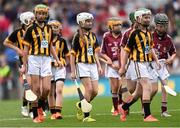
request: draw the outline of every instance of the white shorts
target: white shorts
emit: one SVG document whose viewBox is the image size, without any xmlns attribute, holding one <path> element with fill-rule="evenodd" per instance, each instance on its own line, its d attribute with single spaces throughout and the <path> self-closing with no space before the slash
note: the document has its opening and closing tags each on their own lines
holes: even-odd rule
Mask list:
<svg viewBox="0 0 180 128">
<path fill-rule="evenodd" d="M 165 60 L 163 59 L 161 60 L 159 60 L 161 67 L 161 69 L 157 70 L 156 62 L 155 61 L 151 62 L 152 65 L 154 69 L 156 69 L 157 72 L 162 80 L 163 80 L 167 79 L 170 75 L 167 69 L 167 65 L 165 64 L 164 63 Z M 153 79 L 152 82 L 157 82 L 158 78 L 158 77 L 153 74 L 155 73 L 153 73 L 151 68 L 150 67 L 149 71 L 152 78 Z"/>
<path fill-rule="evenodd" d="M 28 74 L 33 75 L 38 75 L 42 77 L 50 76 L 52 75 L 51 68 L 51 58 L 48 56 L 38 56 L 30 55 L 28 58 Z"/>
<path fill-rule="evenodd" d="M 90 77 L 92 81 L 93 80 L 98 80 L 99 78 L 99 76 L 96 63 L 94 64 L 81 63 L 77 63 L 77 73 L 79 77 Z"/>
<path fill-rule="evenodd" d="M 130 67 L 129 67 L 131 71 L 130 74 L 131 72 L 131 80 L 136 80 L 140 78 L 147 78 L 152 79 L 152 78 L 148 70 L 149 64 L 151 62 L 136 62 L 132 61 L 130 64 Z"/>
<path fill-rule="evenodd" d="M 108 78 L 116 78 L 120 79 L 120 74 L 119 76 L 118 70 L 116 70 L 111 67 L 107 65 L 106 64 L 105 72 L 105 76 Z M 116 65 L 120 63 L 117 61 L 113 61 L 113 64 L 117 64 Z"/>
<path fill-rule="evenodd" d="M 51 80 L 53 81 L 57 81 L 59 79 L 65 79 L 66 77 L 66 68 L 65 67 L 61 68 L 57 67 L 52 67 L 52 76 Z"/>
</svg>

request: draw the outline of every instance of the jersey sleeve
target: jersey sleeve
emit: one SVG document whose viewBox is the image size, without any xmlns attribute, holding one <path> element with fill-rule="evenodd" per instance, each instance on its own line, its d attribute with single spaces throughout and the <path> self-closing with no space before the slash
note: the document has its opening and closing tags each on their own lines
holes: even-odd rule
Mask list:
<svg viewBox="0 0 180 128">
<path fill-rule="evenodd" d="M 171 46 L 169 52 L 170 57 L 171 56 L 175 53 L 176 53 L 176 49 L 174 44 L 170 38 L 170 40 L 172 45 Z"/>
<path fill-rule="evenodd" d="M 103 37 L 101 45 L 101 51 L 100 49 L 101 53 L 106 54 L 107 53 L 105 45 L 106 40 L 106 36 L 104 34 Z"/>
<path fill-rule="evenodd" d="M 64 52 L 65 56 L 69 56 L 70 54 L 69 55 L 69 50 L 67 45 L 67 41 L 64 39 L 63 38 L 64 44 Z"/>
<path fill-rule="evenodd" d="M 130 52 L 133 50 L 134 44 L 135 43 L 137 43 L 135 41 L 136 31 L 135 31 L 131 33 L 127 41 L 127 43 L 124 49 L 125 51 Z"/>
<path fill-rule="evenodd" d="M 16 44 L 18 39 L 17 38 L 18 30 L 17 30 L 13 32 L 8 36 L 9 37 L 5 40 L 9 43 Z"/>
<path fill-rule="evenodd" d="M 79 41 L 79 35 L 80 34 L 76 33 L 73 38 L 71 48 L 71 54 L 77 55 L 76 54 L 80 46 Z"/>
<path fill-rule="evenodd" d="M 24 45 L 26 45 L 30 44 L 30 46 L 32 41 L 33 43 L 32 31 L 32 27 L 28 28 L 28 29 L 25 34 L 24 41 Z"/>
<path fill-rule="evenodd" d="M 122 37 L 121 43 L 121 47 L 125 47 L 126 45 L 128 40 L 128 36 L 127 32 L 125 32 Z"/>
<path fill-rule="evenodd" d="M 100 47 L 98 41 L 98 40 L 95 34 L 93 34 L 96 40 L 94 46 L 95 52 L 100 51 Z"/>
</svg>

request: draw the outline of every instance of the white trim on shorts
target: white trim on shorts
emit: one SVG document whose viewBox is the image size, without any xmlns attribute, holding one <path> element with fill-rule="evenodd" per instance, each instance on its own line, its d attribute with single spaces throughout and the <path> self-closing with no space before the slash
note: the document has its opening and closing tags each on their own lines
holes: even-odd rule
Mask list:
<svg viewBox="0 0 180 128">
<path fill-rule="evenodd" d="M 52 66 L 51 71 L 52 69 L 52 76 L 51 81 L 55 81 L 59 79 L 65 79 L 66 77 L 66 69 L 64 66 L 63 68 L 57 67 Z"/>
</svg>

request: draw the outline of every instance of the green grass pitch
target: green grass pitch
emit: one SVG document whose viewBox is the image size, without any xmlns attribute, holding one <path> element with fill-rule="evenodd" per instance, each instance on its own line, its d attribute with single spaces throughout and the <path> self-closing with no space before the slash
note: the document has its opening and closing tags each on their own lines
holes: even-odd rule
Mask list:
<svg viewBox="0 0 180 128">
<path fill-rule="evenodd" d="M 180 97 L 179 93 L 176 97 L 169 96 L 168 99 L 168 109 L 170 114 L 172 114 L 172 117 L 166 118 L 161 117 L 160 115 L 161 99 L 161 95 L 157 94 L 151 104 L 151 110 L 153 115 L 159 119 L 159 121 L 157 122 L 143 122 L 143 117 L 141 113 L 141 105 L 139 101 L 132 106 L 131 109 L 130 114 L 127 118 L 127 122 L 122 122 L 119 120 L 119 116 L 115 117 L 111 116 L 111 112 L 110 112 L 112 104 L 111 101 L 111 97 L 105 97 L 97 96 L 95 100 L 92 102 L 93 106 L 93 110 L 92 111 L 91 116 L 97 120 L 96 122 L 88 123 L 84 123 L 77 120 L 75 114 L 76 116 L 76 111 L 75 104 L 78 100 L 78 98 L 65 98 L 64 101 L 64 105 L 62 113 L 64 118 L 61 120 L 50 120 L 50 115 L 48 114 L 45 122 L 38 124 L 32 123 L 32 119 L 22 117 L 20 113 L 21 102 L 20 100 L 0 101 L 0 127 L 180 127 Z"/>
</svg>

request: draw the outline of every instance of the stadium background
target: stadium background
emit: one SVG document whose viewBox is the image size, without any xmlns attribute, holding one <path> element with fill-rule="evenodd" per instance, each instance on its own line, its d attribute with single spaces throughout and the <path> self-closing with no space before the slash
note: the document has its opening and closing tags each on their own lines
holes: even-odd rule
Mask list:
<svg viewBox="0 0 180 128">
<path fill-rule="evenodd" d="M 170 67 L 170 71 L 172 75 L 170 78 L 169 85 L 171 87 L 180 93 L 180 86 L 177 85 L 180 83 L 179 75 L 180 77 L 180 14 L 180 0 L 36 0 L 32 1 L 26 0 L 0 0 L 0 54 L 5 55 L 7 59 L 7 63 L 12 71 L 12 77 L 6 84 L 0 83 L 3 86 L 0 86 L 0 99 L 6 99 L 19 98 L 21 97 L 19 92 L 22 88 L 18 81 L 17 74 L 16 54 L 13 50 L 5 48 L 3 44 L 4 39 L 14 30 L 20 27 L 20 23 L 18 18 L 20 13 L 26 11 L 32 11 L 34 5 L 40 3 L 44 3 L 49 5 L 50 9 L 50 19 L 57 19 L 63 23 L 63 36 L 67 39 L 69 46 L 70 46 L 73 35 L 77 29 L 76 19 L 76 15 L 80 12 L 85 11 L 91 12 L 95 17 L 95 21 L 93 30 L 97 35 L 100 44 L 101 44 L 102 34 L 107 31 L 106 24 L 106 19 L 112 16 L 119 16 L 123 21 L 123 30 L 122 32 L 130 26 L 130 23 L 128 19 L 128 14 L 133 11 L 139 7 L 146 7 L 152 10 L 153 15 L 159 12 L 165 12 L 168 16 L 170 20 L 169 29 L 168 33 L 172 36 L 177 49 L 177 56 L 174 62 Z M 77 96 L 76 88 L 71 80 L 66 80 L 64 91 L 65 97 L 70 97 Z M 109 96 L 110 92 L 108 80 L 102 76 L 99 83 L 99 94 Z M 0 60 L 4 61 L 3 60 L 0 56 Z M 66 69 L 69 71 L 69 68 Z M 69 73 L 68 76 L 69 79 Z"/>
</svg>

